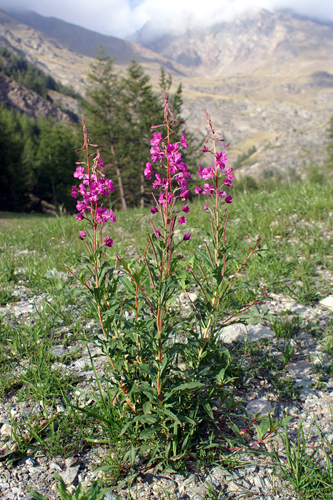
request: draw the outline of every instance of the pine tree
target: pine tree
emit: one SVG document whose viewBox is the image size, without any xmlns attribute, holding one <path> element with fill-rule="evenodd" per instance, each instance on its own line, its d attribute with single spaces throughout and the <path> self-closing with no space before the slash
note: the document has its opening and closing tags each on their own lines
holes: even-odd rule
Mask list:
<svg viewBox="0 0 333 500">
<path fill-rule="evenodd" d="M 75 201 L 71 196 L 71 192 L 70 188 L 73 181 L 73 171 L 77 157 L 75 151 L 76 138 L 72 129 L 48 120 L 43 120 L 39 123 L 40 129 L 40 134 L 37 154 L 36 154 L 34 174 L 35 178 L 34 194 L 39 198 L 53 204 L 58 210 L 60 206 L 64 205 L 67 210 L 73 210 L 75 205 Z"/>
<path fill-rule="evenodd" d="M 124 121 L 124 111 L 121 105 L 121 84 L 119 76 L 115 73 L 114 66 L 114 60 L 104 54 L 102 47 L 95 63 L 91 65 L 91 71 L 88 75 L 88 82 L 86 90 L 87 100 L 83 103 L 88 115 L 87 120 L 89 133 L 92 138 L 97 138 L 100 147 L 102 151 L 103 160 L 109 171 L 108 174 L 112 176 L 116 175 L 118 181 L 119 193 L 123 209 L 127 211 L 127 203 L 124 188 L 122 166 L 122 158 L 124 154 L 124 131 L 122 125 Z"/>
<path fill-rule="evenodd" d="M 143 173 L 146 163 L 149 159 L 149 153 L 151 134 L 151 126 L 156 124 L 160 120 L 161 110 L 159 98 L 153 92 L 150 82 L 149 76 L 144 73 L 143 67 L 133 60 L 131 65 L 127 69 L 127 75 L 122 81 L 122 101 L 126 112 L 125 117 L 126 121 L 125 126 L 128 133 L 128 141 L 125 145 L 126 149 L 126 153 L 125 161 L 127 168 L 127 188 L 132 205 L 140 205 L 144 207 L 146 198 L 145 187 L 145 179 Z M 138 190 L 138 181 L 140 178 L 140 193 Z"/>
<path fill-rule="evenodd" d="M 22 161 L 23 142 L 20 124 L 20 116 L 18 112 L 8 110 L 2 105 L 0 105 L 0 210 L 9 211 L 23 211 L 29 206 L 29 199 L 30 183 L 31 177 L 28 170 Z"/>
</svg>

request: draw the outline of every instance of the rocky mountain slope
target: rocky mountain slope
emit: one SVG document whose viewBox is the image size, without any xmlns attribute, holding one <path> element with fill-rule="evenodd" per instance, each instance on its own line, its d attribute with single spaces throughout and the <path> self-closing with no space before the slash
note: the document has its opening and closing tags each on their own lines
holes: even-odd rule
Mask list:
<svg viewBox="0 0 333 500">
<path fill-rule="evenodd" d="M 156 90 L 161 65 L 172 73 L 175 86 L 182 81 L 184 101 L 184 115 L 188 120 L 187 127 L 199 140 L 206 132 L 204 110 L 208 109 L 214 121 L 216 129 L 222 129 L 231 143 L 229 154 L 231 162 L 254 145 L 258 150 L 243 163 L 240 173 L 257 177 L 261 175 L 288 178 L 292 170 L 304 176 L 308 165 L 325 161 L 327 137 L 326 131 L 330 117 L 333 113 L 333 27 L 324 25 L 309 19 L 302 19 L 289 12 L 272 13 L 263 10 L 256 13 L 247 13 L 232 22 L 220 24 L 208 28 L 191 30 L 180 36 L 168 36 L 150 41 L 145 38 L 144 30 L 136 34 L 135 40 L 144 43 L 145 47 L 129 42 L 118 45 L 132 51 L 150 75 Z M 66 84 L 71 84 L 77 91 L 84 92 L 84 82 L 92 58 L 88 57 L 84 44 L 79 44 L 80 36 L 95 37 L 99 40 L 96 34 L 60 21 L 30 14 L 21 20 L 43 28 L 43 32 L 21 23 L 4 13 L 0 13 L 0 43 L 18 52 L 34 64 Z M 126 57 L 120 55 L 117 63 L 120 71 L 126 67 Z M 112 48 L 114 37 L 104 37 L 109 39 L 111 55 L 116 55 L 116 45 Z"/>
<path fill-rule="evenodd" d="M 43 116 L 52 117 L 55 121 L 59 121 L 66 124 L 69 120 L 67 114 L 62 111 L 57 107 L 53 105 L 48 101 L 37 94 L 5 76 L 0 76 L 0 102 L 6 105 L 10 109 L 15 109 L 26 114 L 31 118 L 39 118 Z"/>
</svg>

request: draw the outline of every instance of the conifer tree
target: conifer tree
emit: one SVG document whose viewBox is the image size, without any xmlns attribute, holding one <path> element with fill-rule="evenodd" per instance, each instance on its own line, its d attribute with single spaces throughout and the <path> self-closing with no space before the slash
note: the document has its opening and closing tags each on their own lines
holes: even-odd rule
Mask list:
<svg viewBox="0 0 333 500">
<path fill-rule="evenodd" d="M 121 105 L 121 82 L 119 76 L 114 69 L 114 60 L 104 54 L 102 47 L 95 61 L 91 66 L 91 71 L 88 75 L 88 82 L 86 90 L 87 99 L 84 103 L 84 107 L 88 113 L 87 119 L 89 127 L 90 136 L 98 138 L 98 143 L 102 150 L 102 154 L 103 160 L 109 170 L 108 174 L 117 177 L 120 197 L 123 209 L 127 211 L 127 203 L 124 188 L 122 165 L 121 161 L 124 154 L 124 132 L 123 128 L 124 116 L 124 111 Z"/>
<path fill-rule="evenodd" d="M 151 135 L 151 127 L 159 119 L 161 112 L 161 108 L 158 96 L 154 94 L 150 82 L 149 76 L 145 74 L 142 67 L 134 59 L 131 64 L 127 69 L 127 75 L 122 81 L 122 98 L 123 106 L 126 111 L 125 117 L 126 121 L 125 126 L 128 133 L 129 140 L 126 145 L 126 151 L 125 162 L 127 166 L 127 176 L 128 190 L 130 194 L 131 204 L 136 205 L 140 204 L 144 208 L 146 195 L 145 190 L 145 179 L 143 173 L 147 159 L 147 151 L 149 151 Z M 138 179 L 140 179 L 140 193 L 138 189 Z"/>
</svg>

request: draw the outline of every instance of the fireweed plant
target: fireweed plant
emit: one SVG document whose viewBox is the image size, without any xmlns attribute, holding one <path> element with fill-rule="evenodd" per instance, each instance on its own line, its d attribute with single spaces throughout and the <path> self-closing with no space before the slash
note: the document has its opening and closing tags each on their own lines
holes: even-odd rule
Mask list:
<svg viewBox="0 0 333 500">
<path fill-rule="evenodd" d="M 124 470 L 133 466 L 135 457 L 143 457 L 155 463 L 178 467 L 191 452 L 220 445 L 222 439 L 214 437 L 216 422 L 234 406 L 230 388 L 233 378 L 230 366 L 230 356 L 219 337 L 223 326 L 232 322 L 237 314 L 252 306 L 248 305 L 226 317 L 224 302 L 232 290 L 233 280 L 246 265 L 250 257 L 260 249 L 259 240 L 240 267 L 232 270 L 233 278 L 225 279 L 230 272 L 225 242 L 229 208 L 232 198 L 223 189 L 233 183 L 232 169 L 226 167 L 227 159 L 224 151 L 218 151 L 224 140 L 214 132 L 210 118 L 206 113 L 210 132 L 212 147 L 203 149 L 214 156 L 214 166 L 206 168 L 199 167 L 199 177 L 213 182 L 194 189 L 196 193 L 205 195 L 210 199 L 205 208 L 211 223 L 211 242 L 206 244 L 206 252 L 198 252 L 187 262 L 180 251 L 192 237 L 184 228 L 182 236 L 177 236 L 187 224 L 186 214 L 191 210 L 186 202 L 189 196 L 187 181 L 191 176 L 186 165 L 182 160 L 182 150 L 187 147 L 186 136 L 182 135 L 180 143 L 171 141 L 175 119 L 164 94 L 164 124 L 152 127 L 151 158 L 144 171 L 145 178 L 152 181 L 154 204 L 151 209 L 150 227 L 145 248 L 141 256 L 128 262 L 120 256 L 109 257 L 107 249 L 114 243 L 109 236 L 103 235 L 104 223 L 115 220 L 112 210 L 108 211 L 101 202 L 113 189 L 112 181 L 105 178 L 102 172 L 103 165 L 99 150 L 90 154 L 89 147 L 98 147 L 90 143 L 84 119 L 83 127 L 86 162 L 77 167 L 73 177 L 83 180 L 79 187 L 73 187 L 73 196 L 82 196 L 82 201 L 77 201 L 78 219 L 87 227 L 79 233 L 89 249 L 82 274 L 72 272 L 92 301 L 101 328 L 94 341 L 109 362 L 109 370 L 104 377 L 98 377 L 92 360 L 98 390 L 92 390 L 95 404 L 92 408 L 76 406 L 79 410 L 99 420 L 108 437 L 101 435 L 100 442 L 112 442 L 123 450 L 121 466 Z M 193 290 L 199 295 L 193 300 Z"/>
</svg>

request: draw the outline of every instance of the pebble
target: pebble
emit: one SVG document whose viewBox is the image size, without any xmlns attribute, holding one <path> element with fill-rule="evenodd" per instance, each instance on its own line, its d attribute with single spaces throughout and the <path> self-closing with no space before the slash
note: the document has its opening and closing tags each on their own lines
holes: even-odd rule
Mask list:
<svg viewBox="0 0 333 500">
<path fill-rule="evenodd" d="M 269 468 L 266 461 L 258 459 L 254 462 L 229 472 L 219 466 L 207 467 L 202 473 L 189 473 L 186 478 L 178 474 L 170 475 L 146 474 L 139 477 L 141 483 L 133 484 L 130 490 L 131 497 L 140 500 L 168 499 L 162 488 L 175 500 L 204 500 L 209 485 L 217 492 L 250 494 L 253 500 L 273 500 L 297 499 L 288 482 L 282 484 L 277 476 L 272 476 L 274 491 L 270 480 L 274 463 Z M 299 353 L 286 367 L 286 376 L 290 376 L 297 384 L 304 386 L 297 401 L 287 403 L 274 401 L 274 394 L 267 390 L 265 380 L 259 380 L 256 388 L 243 392 L 247 413 L 253 417 L 258 411 L 263 416 L 274 410 L 275 417 L 281 418 L 285 413 L 294 417 L 288 424 L 290 434 L 296 437 L 299 419 L 304 420 L 304 428 L 309 429 L 312 421 L 312 415 L 315 415 L 324 434 L 333 442 L 333 426 L 330 412 L 333 408 L 333 379 L 327 382 L 325 392 L 312 388 L 317 379 L 314 363 L 323 353 L 319 348 L 317 341 L 309 334 L 301 332 L 293 341 L 294 350 L 299 349 Z M 59 473 L 73 492 L 79 479 L 87 487 L 98 477 L 92 469 L 96 464 L 96 450 L 83 452 L 80 457 L 70 457 L 65 460 L 61 457 L 32 457 L 21 460 L 10 469 L 4 462 L 0 462 L 0 498 L 10 500 L 32 500 L 27 493 L 27 486 L 31 485 L 42 494 L 53 500 L 57 498 L 54 488 L 54 472 Z M 285 296 L 276 295 L 266 305 L 270 315 L 276 314 L 280 311 L 290 311 L 316 326 L 319 317 L 324 328 L 329 322 L 333 305 L 333 296 L 329 296 L 313 306 L 304 306 Z M 271 340 L 276 351 L 283 346 L 283 340 L 275 340 L 273 330 L 266 324 L 248 325 L 236 323 L 220 329 L 220 339 L 229 345 L 236 340 L 256 342 L 264 338 Z M 57 344 L 51 347 L 50 352 L 54 357 L 61 357 L 66 352 L 71 353 L 75 352 L 82 356 L 66 365 L 58 363 L 53 364 L 63 371 L 72 372 L 87 380 L 94 378 L 92 370 L 85 371 L 86 366 L 90 368 L 89 352 L 78 344 L 67 346 Z M 46 293 L 39 299 L 28 297 L 23 288 L 19 290 L 18 302 L 5 308 L 6 317 L 13 315 L 29 322 L 36 310 L 47 298 Z M 10 406 L 13 418 L 22 418 L 30 413 L 42 411 L 42 407 L 36 403 L 32 405 L 12 402 Z M 0 405 L 0 436 L 6 440 L 11 437 L 11 429 L 8 405 Z M 104 500 L 118 500 L 118 494 L 125 500 L 128 496 L 128 488 L 123 488 L 117 494 L 111 491 L 104 495 Z M 283 446 L 280 438 L 275 436 L 269 442 L 282 454 Z M 97 356 L 94 360 L 99 374 L 104 373 L 103 368 L 105 358 Z M 92 387 L 83 381 L 77 388 L 78 397 L 82 397 L 80 390 L 87 392 Z M 102 354 L 94 345 L 90 343 L 89 348 L 93 356 Z M 58 332 L 66 335 L 71 328 L 65 327 Z M 315 425 L 311 431 L 311 439 L 316 439 Z M 89 326 L 92 331 L 97 327 L 92 321 Z M 49 277 L 66 278 L 57 275 Z M 255 461 L 252 455 L 248 460 Z"/>
</svg>

